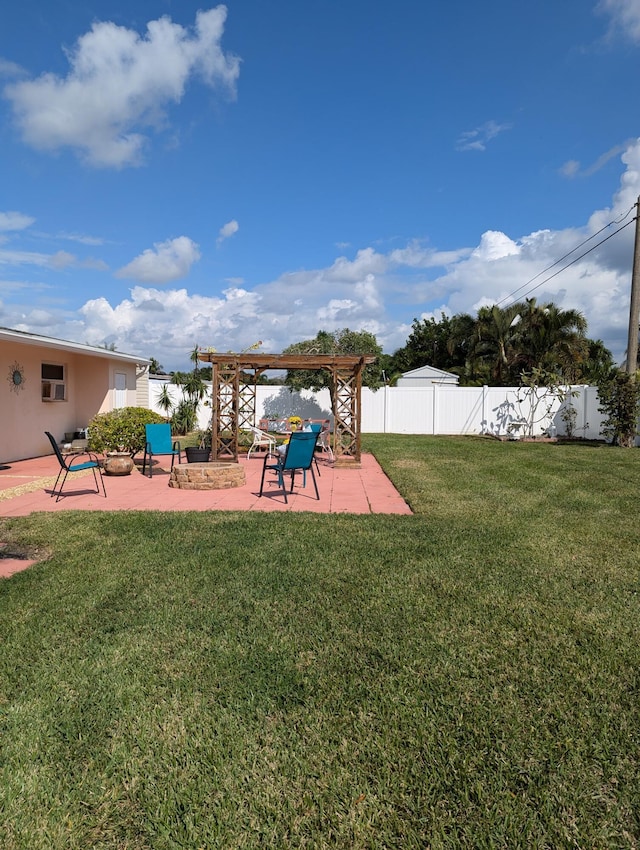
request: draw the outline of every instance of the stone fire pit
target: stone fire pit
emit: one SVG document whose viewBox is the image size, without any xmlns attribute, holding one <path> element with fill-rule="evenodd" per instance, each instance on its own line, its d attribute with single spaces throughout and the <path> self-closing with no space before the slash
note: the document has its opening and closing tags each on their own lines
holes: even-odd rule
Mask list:
<svg viewBox="0 0 640 850">
<path fill-rule="evenodd" d="M 243 486 L 246 482 L 244 469 L 239 463 L 215 461 L 200 463 L 189 463 L 176 466 L 172 470 L 169 482 L 170 487 L 193 490 L 228 489 Z"/>
</svg>

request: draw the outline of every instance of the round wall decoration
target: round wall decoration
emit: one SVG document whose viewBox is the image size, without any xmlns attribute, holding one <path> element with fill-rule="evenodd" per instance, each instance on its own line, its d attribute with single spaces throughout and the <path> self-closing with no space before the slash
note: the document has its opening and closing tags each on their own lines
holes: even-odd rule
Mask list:
<svg viewBox="0 0 640 850">
<path fill-rule="evenodd" d="M 15 361 L 9 368 L 7 379 L 9 381 L 10 387 L 14 392 L 18 393 L 24 388 L 26 381 L 24 374 L 24 368 Z"/>
</svg>

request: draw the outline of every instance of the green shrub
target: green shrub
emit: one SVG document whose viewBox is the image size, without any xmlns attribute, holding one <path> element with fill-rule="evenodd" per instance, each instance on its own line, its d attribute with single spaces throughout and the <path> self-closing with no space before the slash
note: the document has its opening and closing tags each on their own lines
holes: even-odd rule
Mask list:
<svg viewBox="0 0 640 850">
<path fill-rule="evenodd" d="M 615 369 L 598 385 L 598 393 L 600 401 L 599 411 L 606 416 L 602 429 L 603 435 L 615 445 L 623 447 L 633 447 L 638 429 L 638 418 L 640 398 L 640 385 L 634 377 L 619 369 Z"/>
<path fill-rule="evenodd" d="M 198 402 L 188 399 L 183 399 L 177 405 L 172 412 L 170 420 L 173 432 L 180 435 L 185 435 L 196 429 L 198 423 L 197 408 Z"/>
<path fill-rule="evenodd" d="M 145 443 L 145 425 L 166 423 L 166 418 L 149 409 L 140 407 L 125 407 L 97 415 L 91 420 L 88 427 L 89 437 L 89 448 L 93 451 L 103 453 L 114 451 L 124 451 L 133 456 L 144 449 Z"/>
</svg>

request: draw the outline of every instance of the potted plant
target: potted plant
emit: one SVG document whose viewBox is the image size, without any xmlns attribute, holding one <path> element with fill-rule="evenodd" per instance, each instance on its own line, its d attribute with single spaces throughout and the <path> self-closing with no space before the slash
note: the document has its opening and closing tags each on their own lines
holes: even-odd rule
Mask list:
<svg viewBox="0 0 640 850">
<path fill-rule="evenodd" d="M 125 475 L 130 473 L 134 466 L 133 457 L 144 449 L 146 437 L 144 425 L 167 422 L 162 416 L 146 408 L 132 407 L 124 407 L 94 416 L 88 427 L 89 439 L 88 448 L 92 451 L 105 454 L 104 471 L 111 475 Z"/>
<path fill-rule="evenodd" d="M 185 453 L 188 463 L 203 462 L 208 462 L 211 454 L 212 440 L 212 434 L 210 426 L 209 428 L 198 432 L 198 445 L 184 448 Z"/>
</svg>

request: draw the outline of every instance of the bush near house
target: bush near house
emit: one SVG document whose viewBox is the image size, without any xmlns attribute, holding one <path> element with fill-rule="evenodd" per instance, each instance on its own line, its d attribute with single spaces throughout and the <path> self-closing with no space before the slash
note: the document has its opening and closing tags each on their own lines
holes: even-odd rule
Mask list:
<svg viewBox="0 0 640 850">
<path fill-rule="evenodd" d="M 125 407 L 97 415 L 91 420 L 88 427 L 89 435 L 89 446 L 90 450 L 101 453 L 116 451 L 125 451 L 132 456 L 144 450 L 146 437 L 144 425 L 166 423 L 166 418 L 149 409 L 141 407 Z"/>
</svg>

